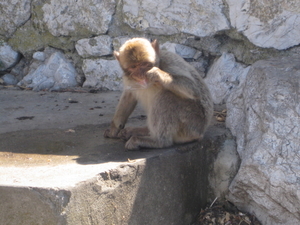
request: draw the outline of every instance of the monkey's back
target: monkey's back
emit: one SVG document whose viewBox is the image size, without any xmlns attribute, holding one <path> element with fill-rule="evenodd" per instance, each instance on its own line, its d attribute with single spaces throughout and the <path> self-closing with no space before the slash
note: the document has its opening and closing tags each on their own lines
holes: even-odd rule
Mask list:
<svg viewBox="0 0 300 225">
<path fill-rule="evenodd" d="M 154 121 L 154 125 L 163 126 L 164 132 L 172 132 L 173 138 L 178 139 L 179 137 L 194 136 L 194 137 L 201 136 L 204 132 L 210 120 L 206 115 L 205 110 L 203 106 L 199 100 L 186 99 L 179 97 L 170 91 L 166 90 L 162 90 L 156 97 L 154 103 L 153 111 L 149 113 L 149 121 Z"/>
<path fill-rule="evenodd" d="M 166 139 L 171 138 L 173 143 L 182 143 L 193 140 L 200 139 L 203 135 L 211 119 L 211 115 L 207 115 L 207 111 L 199 99 L 189 99 L 183 98 L 166 89 L 154 86 L 141 90 L 135 90 L 134 92 L 138 100 L 143 106 L 147 114 L 147 125 L 152 136 L 159 138 L 163 137 Z"/>
<path fill-rule="evenodd" d="M 198 90 L 198 96 L 200 103 L 202 106 L 204 110 L 205 116 L 206 117 L 208 121 L 206 125 L 207 128 L 213 114 L 213 104 L 211 95 L 209 90 L 203 79 L 200 74 L 196 71 L 196 69 L 183 59 L 183 58 L 176 54 L 165 50 L 161 50 L 160 53 L 160 69 L 170 74 L 174 77 L 179 76 L 187 77 L 188 78 L 194 82 Z"/>
</svg>

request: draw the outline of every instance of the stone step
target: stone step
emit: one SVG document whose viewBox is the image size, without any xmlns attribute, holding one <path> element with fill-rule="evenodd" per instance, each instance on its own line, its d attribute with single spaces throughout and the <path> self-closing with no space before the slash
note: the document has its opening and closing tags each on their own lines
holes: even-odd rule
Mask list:
<svg viewBox="0 0 300 225">
<path fill-rule="evenodd" d="M 135 151 L 124 151 L 124 141 L 104 138 L 103 133 L 112 117 L 120 93 L 116 92 L 90 93 L 55 93 L 7 90 L 0 90 L 1 114 L 0 125 L 0 224 L 98 224 L 165 225 L 170 224 L 179 225 L 191 223 L 201 208 L 206 204 L 208 193 L 208 172 L 209 156 L 215 154 L 226 138 L 226 130 L 221 125 L 215 125 L 210 128 L 205 138 L 202 142 L 170 147 L 172 148 Z M 142 111 L 138 108 L 129 121 L 129 125 L 138 126 L 145 123 L 145 118 Z"/>
</svg>

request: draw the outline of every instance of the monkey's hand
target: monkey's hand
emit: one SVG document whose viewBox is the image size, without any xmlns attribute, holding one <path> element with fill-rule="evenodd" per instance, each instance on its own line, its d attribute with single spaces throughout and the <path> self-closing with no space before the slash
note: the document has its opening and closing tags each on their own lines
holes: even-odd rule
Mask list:
<svg viewBox="0 0 300 225">
<path fill-rule="evenodd" d="M 138 64 L 134 64 L 127 69 L 126 71 L 129 72 L 130 75 L 128 76 L 131 78 L 141 85 L 147 87 L 148 81 L 147 76 L 147 72 L 153 68 L 153 67 L 152 63 L 145 62 Z"/>
<path fill-rule="evenodd" d="M 159 84 L 163 85 L 171 82 L 172 81 L 172 77 L 167 73 L 157 67 L 154 67 L 148 71 L 147 72 L 146 74 L 149 81 L 150 82 L 157 85 Z"/>
<path fill-rule="evenodd" d="M 127 150 L 138 150 L 140 149 L 139 142 L 139 138 L 137 136 L 133 136 L 126 142 L 125 147 Z"/>
<path fill-rule="evenodd" d="M 118 137 L 126 141 L 130 139 L 133 136 L 149 136 L 150 134 L 148 127 L 128 127 L 123 129 L 119 132 Z"/>
<path fill-rule="evenodd" d="M 118 134 L 118 138 L 122 139 L 126 141 L 131 137 L 133 133 L 132 132 L 131 128 L 125 128 L 121 130 Z"/>
<path fill-rule="evenodd" d="M 114 123 L 112 122 L 109 128 L 105 130 L 104 135 L 104 137 L 109 138 L 120 138 L 120 136 L 118 135 L 121 130 L 121 129 L 116 127 Z"/>
</svg>

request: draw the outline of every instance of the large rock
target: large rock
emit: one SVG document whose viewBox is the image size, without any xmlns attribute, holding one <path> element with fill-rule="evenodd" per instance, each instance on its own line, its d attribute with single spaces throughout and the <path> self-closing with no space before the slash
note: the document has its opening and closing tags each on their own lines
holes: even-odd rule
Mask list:
<svg viewBox="0 0 300 225">
<path fill-rule="evenodd" d="M 8 85 L 16 85 L 18 82 L 17 78 L 11 74 L 6 74 L 0 78 L 3 80 L 3 84 Z"/>
<path fill-rule="evenodd" d="M 73 87 L 77 85 L 76 78 L 77 73 L 74 67 L 65 57 L 61 52 L 54 52 L 44 63 L 40 63 L 36 68 L 30 70 L 30 72 L 17 84 L 20 86 L 31 88 L 35 91 L 44 90 L 57 90 L 69 87 Z M 34 54 L 36 59 L 38 54 Z"/>
<path fill-rule="evenodd" d="M 299 150 L 300 142 L 299 138 L 300 128 L 300 106 L 299 102 L 300 96 L 299 90 L 300 82 L 300 67 L 299 65 L 300 57 L 276 58 L 269 60 L 259 61 L 252 66 L 244 83 L 234 92 L 230 96 L 227 102 L 228 116 L 226 122 L 228 126 L 236 137 L 237 141 L 237 148 L 242 161 L 239 171 L 231 184 L 229 199 L 241 208 L 247 211 L 252 212 L 259 218 L 264 225 L 276 225 L 282 224 L 289 225 L 300 224 L 300 165 L 300 154 Z"/>
<path fill-rule="evenodd" d="M 107 35 L 102 35 L 104 36 L 99 36 L 94 38 L 86 39 L 82 39 L 78 41 L 77 42 L 75 46 L 77 51 L 79 55 L 85 58 L 95 56 L 93 57 L 98 57 L 112 54 L 112 41 L 111 37 Z"/>
<path fill-rule="evenodd" d="M 0 72 L 3 71 L 4 71 L 9 68 L 16 64 L 19 60 L 20 58 L 20 54 L 12 49 L 7 43 L 0 40 Z"/>
<path fill-rule="evenodd" d="M 83 87 L 91 87 L 98 88 L 106 90 L 121 90 L 122 88 L 122 71 L 117 60 L 92 59 L 87 59 L 83 61 L 83 66 L 82 68 L 86 78 L 86 80 L 83 85 Z"/>
<path fill-rule="evenodd" d="M 38 28 L 40 27 L 29 19 L 24 25 L 17 29 L 13 36 L 8 40 L 8 44 L 23 55 L 23 56 L 29 60 L 31 59 L 33 53 L 40 50 L 50 46 L 54 48 L 63 50 L 65 52 L 74 52 L 75 48 L 74 45 L 74 41 L 71 37 L 67 37 L 63 36 L 57 37 L 53 36 L 47 29 Z"/>
<path fill-rule="evenodd" d="M 200 57 L 201 56 L 201 52 L 197 50 L 196 49 L 185 45 L 173 43 L 167 42 L 160 46 L 161 49 L 167 50 L 171 52 L 175 53 L 179 55 L 183 58 L 190 59 L 196 59 Z"/>
<path fill-rule="evenodd" d="M 192 0 L 184 1 L 175 0 L 175 1 L 170 0 L 166 1 L 156 0 L 124 0 L 122 9 L 124 22 L 133 28 L 139 31 L 146 31 L 153 34 L 164 35 L 169 35 L 182 32 L 200 36 L 206 36 L 211 35 L 221 30 L 229 29 L 229 24 L 223 12 L 225 6 L 221 0 L 193 1 Z"/>
<path fill-rule="evenodd" d="M 241 32 L 253 43 L 258 46 L 266 48 L 272 47 L 278 49 L 285 49 L 300 43 L 300 5 L 298 0 L 281 1 L 241 0 L 243 1 L 227 0 L 229 7 L 231 25 Z"/>
<path fill-rule="evenodd" d="M 220 104 L 225 102 L 232 91 L 239 87 L 239 84 L 243 82 L 250 68 L 236 62 L 233 54 L 227 53 L 223 53 L 221 57 L 215 61 L 210 69 L 207 74 L 205 81 L 212 95 L 213 102 L 216 104 Z"/>
<path fill-rule="evenodd" d="M 71 35 L 76 36 L 88 36 L 88 34 L 98 35 L 106 33 L 111 22 L 112 17 L 115 11 L 116 1 L 114 0 L 96 1 L 98 0 L 79 0 L 75 1 L 71 0 L 62 1 L 58 0 L 51 0 L 51 2 L 47 3 L 42 6 L 43 14 L 43 21 L 47 26 L 52 35 L 57 36 L 67 36 Z"/>
<path fill-rule="evenodd" d="M 4 0 L 0 0 L 0 35 L 4 36 L 9 37 L 15 32 L 17 28 L 23 25 L 26 21 L 30 19 L 31 13 L 31 0 L 12 0 L 8 1 Z"/>
</svg>

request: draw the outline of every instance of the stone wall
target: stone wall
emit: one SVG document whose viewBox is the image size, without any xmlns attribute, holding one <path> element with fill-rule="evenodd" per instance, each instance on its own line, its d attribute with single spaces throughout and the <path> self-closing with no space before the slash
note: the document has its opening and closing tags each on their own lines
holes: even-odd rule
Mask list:
<svg viewBox="0 0 300 225">
<path fill-rule="evenodd" d="M 116 0 L 100 1 L 94 0 L 82 1 L 34 0 L 8 1 L 0 0 L 0 76 L 5 75 L 1 83 L 10 84 L 16 84 L 37 90 L 46 89 L 53 90 L 77 85 L 101 89 L 118 90 L 122 88 L 120 73 L 112 54 L 128 38 L 136 36 L 143 36 L 152 39 L 156 38 L 163 44 L 167 42 L 167 49 L 174 49 L 192 64 L 201 72 L 207 72 L 213 61 L 224 53 L 231 52 L 239 62 L 248 65 L 258 60 L 275 56 L 288 55 L 294 49 L 288 49 L 300 43 L 300 32 L 299 21 L 300 9 L 296 1 L 280 1 L 280 4 L 270 1 L 263 5 L 260 1 L 219 1 L 166 1 Z M 42 52 L 49 47 L 61 57 L 59 61 L 63 64 L 56 77 L 38 78 L 34 79 L 31 74 L 37 74 L 41 68 L 36 67 L 37 73 L 32 70 L 32 64 L 38 64 L 43 67 L 47 67 L 52 64 L 49 60 L 51 55 L 45 53 L 46 59 L 40 60 L 33 56 L 37 52 Z M 72 78 L 67 77 L 69 84 L 59 84 L 65 80 L 64 74 L 76 69 Z M 72 70 L 69 65 L 65 68 L 65 59 L 71 63 Z M 16 64 L 23 65 L 16 68 Z M 21 81 L 27 75 L 26 79 Z"/>
<path fill-rule="evenodd" d="M 113 51 L 118 49 L 123 42 L 132 37 L 141 36 L 151 39 L 158 39 L 162 47 L 179 54 L 195 67 L 205 79 L 212 93 L 215 104 L 226 104 L 228 112 L 227 125 L 236 137 L 237 150 L 242 162 L 237 175 L 232 181 L 226 198 L 241 208 L 252 212 L 265 224 L 300 224 L 300 185 L 299 124 L 300 110 L 299 106 L 300 30 L 300 3 L 296 0 L 263 1 L 259 0 L 211 0 L 203 1 L 189 0 L 185 1 L 173 0 L 79 0 L 75 1 L 43 0 L 0 0 L 0 83 L 6 85 L 16 85 L 36 90 L 58 90 L 76 86 L 90 87 L 94 89 L 109 90 L 122 90 L 121 70 L 113 56 Z M 217 182 L 211 182 L 212 188 L 216 190 Z"/>
</svg>

